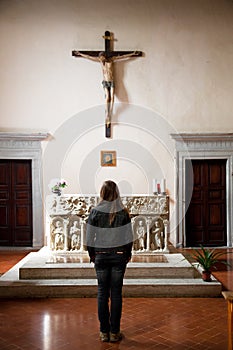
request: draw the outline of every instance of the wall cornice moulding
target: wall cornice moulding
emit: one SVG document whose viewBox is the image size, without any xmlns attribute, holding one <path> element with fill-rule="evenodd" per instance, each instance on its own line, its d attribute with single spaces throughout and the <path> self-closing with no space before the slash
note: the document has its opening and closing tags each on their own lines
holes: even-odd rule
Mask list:
<svg viewBox="0 0 233 350">
<path fill-rule="evenodd" d="M 175 141 L 186 142 L 208 142 L 227 141 L 233 141 L 233 133 L 179 133 L 176 134 L 171 134 L 171 136 Z"/>
<path fill-rule="evenodd" d="M 48 133 L 24 133 L 6 132 L 0 132 L 0 141 L 40 141 L 47 139 L 51 135 Z"/>
</svg>

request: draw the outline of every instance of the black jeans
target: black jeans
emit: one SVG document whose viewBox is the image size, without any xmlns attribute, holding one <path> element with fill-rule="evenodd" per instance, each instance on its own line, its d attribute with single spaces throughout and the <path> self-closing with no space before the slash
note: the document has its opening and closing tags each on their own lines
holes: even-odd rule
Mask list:
<svg viewBox="0 0 233 350">
<path fill-rule="evenodd" d="M 98 283 L 98 315 L 100 323 L 100 331 L 106 333 L 108 332 L 117 333 L 120 331 L 120 324 L 122 309 L 122 292 L 123 280 L 127 262 L 126 254 L 122 253 L 97 253 L 95 259 L 95 266 Z M 109 297 L 111 301 L 110 308 L 109 306 Z"/>
</svg>

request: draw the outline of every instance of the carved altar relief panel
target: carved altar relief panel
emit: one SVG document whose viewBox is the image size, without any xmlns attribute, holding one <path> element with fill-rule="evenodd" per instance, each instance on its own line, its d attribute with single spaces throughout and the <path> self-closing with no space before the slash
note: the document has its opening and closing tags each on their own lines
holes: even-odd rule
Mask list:
<svg viewBox="0 0 233 350">
<path fill-rule="evenodd" d="M 154 217 L 139 215 L 132 219 L 132 223 L 133 233 L 134 237 L 133 250 L 137 253 L 148 251 L 163 251 L 165 247 L 165 227 L 164 220 L 158 216 Z"/>
<path fill-rule="evenodd" d="M 81 249 L 81 219 L 79 216 L 75 215 L 73 215 L 70 219 L 67 227 L 68 235 L 68 249 L 74 251 L 74 250 L 77 251 Z M 85 237 L 84 240 L 85 242 Z"/>
<path fill-rule="evenodd" d="M 99 200 L 97 196 L 82 196 L 70 195 L 58 196 L 50 195 L 47 203 L 50 213 L 50 249 L 55 250 L 76 251 L 81 252 L 86 250 L 86 223 L 91 209 L 97 204 Z M 165 195 L 156 195 L 154 196 L 128 196 L 122 197 L 122 202 L 129 212 L 131 217 L 133 234 L 134 239 L 133 246 L 133 250 L 135 254 L 146 252 L 169 252 L 168 247 L 169 202 L 169 197 Z"/>
<path fill-rule="evenodd" d="M 51 232 L 51 249 L 54 250 L 64 250 L 65 248 L 65 235 L 66 237 L 65 223 L 63 218 L 58 216 L 59 217 L 54 217 L 51 222 L 51 228 L 50 226 Z"/>
</svg>

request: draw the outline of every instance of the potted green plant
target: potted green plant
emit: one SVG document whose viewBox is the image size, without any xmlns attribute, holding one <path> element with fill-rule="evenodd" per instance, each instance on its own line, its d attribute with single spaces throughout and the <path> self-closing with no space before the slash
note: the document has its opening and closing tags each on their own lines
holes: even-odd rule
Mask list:
<svg viewBox="0 0 233 350">
<path fill-rule="evenodd" d="M 216 269 L 216 264 L 219 263 L 227 265 L 229 265 L 230 264 L 225 261 L 218 259 L 226 253 L 224 252 L 218 251 L 215 249 L 207 249 L 200 245 L 200 249 L 195 249 L 191 256 L 192 259 L 197 263 L 197 267 L 201 266 L 203 270 L 202 271 L 202 277 L 203 281 L 208 282 L 212 281 L 211 280 L 211 271 L 213 268 Z"/>
</svg>

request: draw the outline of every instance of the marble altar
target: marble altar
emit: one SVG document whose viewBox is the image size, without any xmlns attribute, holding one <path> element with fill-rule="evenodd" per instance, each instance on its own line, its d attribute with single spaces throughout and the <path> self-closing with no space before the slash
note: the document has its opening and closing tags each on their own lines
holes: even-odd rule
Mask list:
<svg viewBox="0 0 233 350">
<path fill-rule="evenodd" d="M 91 208 L 98 203 L 99 197 L 94 195 L 68 195 L 70 194 L 60 195 L 52 194 L 47 197 L 47 207 L 49 211 L 50 230 L 48 246 L 53 251 L 65 251 L 86 252 L 86 224 Z M 157 194 L 152 196 L 146 195 L 122 196 L 121 198 L 124 205 L 130 213 L 134 238 L 133 247 L 133 253 L 137 254 L 169 253 L 168 242 L 169 212 L 169 197 L 165 194 Z"/>
</svg>

